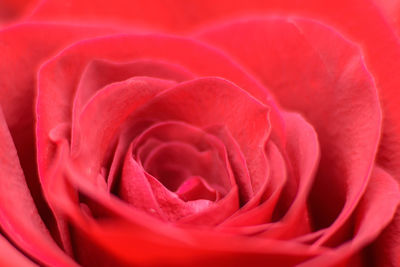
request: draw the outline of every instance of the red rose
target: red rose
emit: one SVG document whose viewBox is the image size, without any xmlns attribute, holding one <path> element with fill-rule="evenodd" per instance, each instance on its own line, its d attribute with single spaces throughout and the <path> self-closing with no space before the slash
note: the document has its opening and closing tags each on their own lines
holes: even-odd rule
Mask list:
<svg viewBox="0 0 400 267">
<path fill-rule="evenodd" d="M 2 28 L 0 34 L 0 103 L 3 111 L 0 120 L 0 264 L 8 266 L 206 266 L 400 266 L 399 221 L 400 132 L 399 87 L 400 51 L 395 16 L 384 3 L 357 0 L 326 3 L 322 1 L 215 1 L 68 1 L 44 0 L 33 9 L 22 5 L 4 5 L 16 11 L 8 16 L 0 15 L 9 25 Z"/>
</svg>

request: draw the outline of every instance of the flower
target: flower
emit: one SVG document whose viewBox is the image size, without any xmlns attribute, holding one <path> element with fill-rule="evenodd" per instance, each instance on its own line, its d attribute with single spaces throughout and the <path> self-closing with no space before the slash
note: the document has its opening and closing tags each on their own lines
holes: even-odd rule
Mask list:
<svg viewBox="0 0 400 267">
<path fill-rule="evenodd" d="M 399 120 L 396 70 L 400 53 L 394 22 L 383 16 L 381 9 L 367 1 L 353 1 L 330 3 L 285 1 L 260 3 L 253 1 L 238 3 L 207 1 L 144 2 L 117 0 L 112 5 L 107 1 L 66 1 L 45 0 L 18 22 L 11 22 L 0 31 L 1 117 L 0 226 L 3 234 L 1 240 L 4 265 L 93 266 L 366 266 L 398 266 L 398 232 L 399 174 Z"/>
</svg>

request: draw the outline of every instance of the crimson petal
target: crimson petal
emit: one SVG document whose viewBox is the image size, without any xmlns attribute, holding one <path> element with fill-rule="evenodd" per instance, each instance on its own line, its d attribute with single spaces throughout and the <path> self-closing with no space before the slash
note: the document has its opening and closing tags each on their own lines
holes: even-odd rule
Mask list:
<svg viewBox="0 0 400 267">
<path fill-rule="evenodd" d="M 321 162 L 311 196 L 311 213 L 315 228 L 327 227 L 335 220 L 334 224 L 319 242 L 326 242 L 330 235 L 344 223 L 354 209 L 367 185 L 377 149 L 380 135 L 381 115 L 377 92 L 372 78 L 365 68 L 359 48 L 342 37 L 332 29 L 316 22 L 300 19 L 285 19 L 279 18 L 248 20 L 226 25 L 204 32 L 201 37 L 218 46 L 222 47 L 255 73 L 270 89 L 284 108 L 300 111 L 315 128 L 321 145 Z"/>
<path fill-rule="evenodd" d="M 20 166 L 16 150 L 2 113 L 0 113 L 0 151 L 3 151 L 0 155 L 1 168 L 0 169 L 0 224 L 2 229 L 10 239 L 14 241 L 17 246 L 21 248 L 41 263 L 57 266 L 76 266 L 76 264 L 59 248 L 50 235 L 47 229 L 39 215 L 26 183 L 22 170 Z M 9 249 L 6 245 L 4 249 Z M 12 255 L 16 255 L 12 251 Z"/>
</svg>

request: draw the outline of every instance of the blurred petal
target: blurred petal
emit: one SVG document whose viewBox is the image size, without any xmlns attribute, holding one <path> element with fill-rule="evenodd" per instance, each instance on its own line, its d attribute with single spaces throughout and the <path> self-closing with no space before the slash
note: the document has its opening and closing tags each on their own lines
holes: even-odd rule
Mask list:
<svg viewBox="0 0 400 267">
<path fill-rule="evenodd" d="M 49 57 L 54 54 L 61 48 L 76 40 L 100 35 L 111 31 L 89 27 L 82 27 L 67 25 L 62 25 L 36 23 L 32 24 L 19 24 L 0 30 L 0 105 L 2 106 L 5 118 L 17 150 L 20 163 L 25 175 L 26 181 L 40 215 L 49 228 L 53 235 L 57 236 L 55 229 L 54 220 L 50 211 L 43 197 L 41 187 L 37 173 L 34 125 L 36 120 L 34 111 L 36 90 L 36 78 L 38 66 Z"/>
<path fill-rule="evenodd" d="M 373 260 L 374 266 L 381 266 L 385 267 L 400 266 L 400 256 L 399 258 L 400 250 L 400 208 L 398 207 L 396 212 L 392 220 L 389 225 L 372 245 L 372 248 L 366 251 L 371 255 Z"/>
<path fill-rule="evenodd" d="M 75 266 L 75 263 L 59 248 L 50 235 L 39 215 L 25 181 L 24 175 L 20 166 L 17 153 L 2 113 L 0 115 L 0 160 L 1 164 L 0 173 L 0 225 L 5 234 L 24 251 L 43 264 L 57 266 Z"/>
<path fill-rule="evenodd" d="M 6 24 L 13 23 L 20 19 L 25 15 L 30 13 L 35 6 L 39 1 L 40 0 L 2 0 L 0 3 L 0 26 L 3 24 L 8 25 Z"/>
<path fill-rule="evenodd" d="M 371 175 L 371 179 L 366 191 L 354 213 L 352 220 L 354 220 L 353 229 L 353 236 L 352 240 L 325 254 L 301 265 L 302 267 L 321 266 L 347 266 L 354 266 L 352 256 L 356 255 L 366 246 L 376 239 L 383 230 L 392 220 L 400 200 L 400 192 L 398 183 L 386 172 L 379 167 L 375 167 Z M 372 258 L 375 262 L 371 262 L 371 256 L 373 255 L 366 255 L 365 261 L 369 261 L 368 264 L 376 264 L 373 266 L 395 266 L 396 260 L 392 264 L 386 265 L 391 259 L 383 259 L 393 254 L 386 253 L 396 246 L 396 240 L 393 244 L 389 238 L 388 242 L 381 243 L 379 254 L 375 254 L 376 258 Z M 371 254 L 371 250 L 366 252 Z M 363 259 L 357 259 L 362 262 Z M 396 235 L 390 237 L 394 238 Z"/>
<path fill-rule="evenodd" d="M 9 241 L 2 236 L 0 234 L 0 262 L 1 266 L 14 266 L 29 267 L 38 266 L 30 260 L 13 246 L 13 245 L 9 243 Z"/>
</svg>

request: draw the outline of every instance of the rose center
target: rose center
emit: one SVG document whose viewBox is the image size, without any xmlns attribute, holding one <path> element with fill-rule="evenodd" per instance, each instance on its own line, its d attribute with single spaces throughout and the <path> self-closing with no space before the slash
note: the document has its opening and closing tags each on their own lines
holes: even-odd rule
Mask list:
<svg viewBox="0 0 400 267">
<path fill-rule="evenodd" d="M 202 129 L 181 122 L 170 121 L 153 124 L 134 139 L 126 156 L 122 172 L 121 182 L 119 186 L 119 196 L 136 207 L 149 211 L 163 219 L 177 221 L 200 213 L 210 208 L 231 193 L 236 184 L 231 169 L 224 143 L 215 136 Z"/>
<path fill-rule="evenodd" d="M 210 185 L 208 181 L 212 182 L 216 174 L 213 167 L 219 159 L 217 155 L 211 151 L 205 151 L 201 152 L 197 150 L 191 145 L 180 142 L 161 143 L 150 152 L 146 158 L 139 159 L 142 163 L 145 170 L 159 181 L 168 189 L 178 194 L 181 199 L 185 201 L 199 199 L 207 199 L 213 201 L 217 200 L 217 190 Z M 156 140 L 151 143 L 156 143 Z"/>
</svg>

